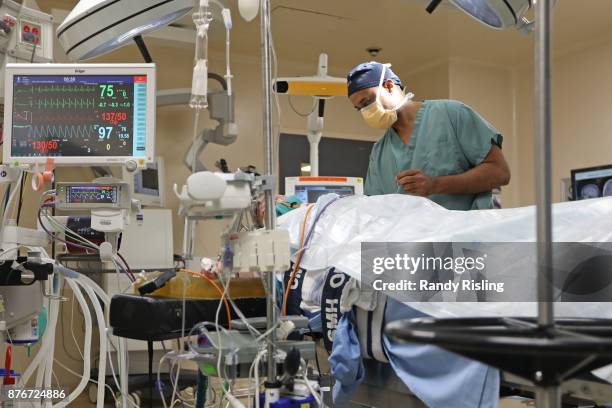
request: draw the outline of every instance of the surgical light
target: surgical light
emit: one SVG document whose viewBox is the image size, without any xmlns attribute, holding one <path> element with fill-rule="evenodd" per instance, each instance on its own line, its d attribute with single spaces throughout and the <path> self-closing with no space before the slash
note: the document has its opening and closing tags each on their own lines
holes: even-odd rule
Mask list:
<svg viewBox="0 0 612 408">
<path fill-rule="evenodd" d="M 534 0 L 451 0 L 456 6 L 474 18 L 490 27 L 498 29 L 503 29 L 514 26 L 520 26 L 523 15 L 529 10 Z"/>
<path fill-rule="evenodd" d="M 533 26 L 531 22 L 524 17 L 525 13 L 535 4 L 535 0 L 450 0 L 454 5 L 478 21 L 494 29 L 503 29 L 515 27 L 521 31 L 529 32 Z M 426 11 L 432 13 L 442 0 L 433 0 L 428 7 Z"/>
<path fill-rule="evenodd" d="M 69 57 L 74 60 L 87 60 L 101 55 L 128 44 L 130 40 L 134 39 L 143 51 L 143 47 L 139 43 L 142 35 L 167 25 L 190 12 L 194 5 L 194 0 L 81 0 L 57 29 L 57 36 L 60 43 Z"/>
</svg>

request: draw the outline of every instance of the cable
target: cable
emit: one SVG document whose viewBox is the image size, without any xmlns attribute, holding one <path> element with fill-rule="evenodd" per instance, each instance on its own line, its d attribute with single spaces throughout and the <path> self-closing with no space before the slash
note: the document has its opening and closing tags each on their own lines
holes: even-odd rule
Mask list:
<svg viewBox="0 0 612 408">
<path fill-rule="evenodd" d="M 181 269 L 180 271 L 202 278 L 208 281 L 217 291 L 221 296 L 220 301 L 223 301 L 225 305 L 228 323 L 228 327 L 231 328 L 231 315 L 230 311 L 231 311 L 227 298 L 225 295 L 225 291 L 220 288 L 211 278 L 204 274 L 186 269 Z"/>
<path fill-rule="evenodd" d="M 65 335 L 64 312 L 63 306 L 64 302 L 60 302 L 60 317 L 61 333 L 62 347 L 65 354 L 72 360 L 76 362 L 82 362 L 78 358 L 73 356 L 69 350 L 67 349 L 65 339 Z M 66 283 L 64 281 L 62 288 L 62 292 L 64 291 Z M 72 302 L 74 302 L 74 298 L 73 296 Z M 81 355 L 82 357 L 82 352 Z"/>
<path fill-rule="evenodd" d="M 300 230 L 300 242 L 299 249 L 296 256 L 296 259 L 293 266 L 287 286 L 285 289 L 282 306 L 282 312 L 283 316 L 286 316 L 286 310 L 288 298 L 291 286 L 295 277 L 295 275 L 299 267 L 303 253 L 305 233 L 309 214 L 314 206 L 313 204 L 309 204 L 304 215 Z"/>
<path fill-rule="evenodd" d="M 4 206 L 4 210 L 2 211 L 6 211 L 8 205 L 8 201 L 10 194 L 11 187 L 11 183 L 9 183 L 5 191 Z"/>
<path fill-rule="evenodd" d="M 71 312 L 70 325 L 70 329 L 73 340 L 78 352 L 81 357 L 81 359 L 84 359 L 83 353 L 77 341 L 76 337 L 74 333 L 74 306 L 75 294 L 73 290 L 73 293 L 71 303 Z"/>
<path fill-rule="evenodd" d="M 183 278 L 182 304 L 181 329 L 181 340 L 183 340 L 185 336 L 186 316 L 186 301 L 187 279 Z M 181 345 L 184 346 L 184 343 Z M 171 404 L 172 406 L 172 401 Z"/>
<path fill-rule="evenodd" d="M 11 253 L 17 251 L 17 252 L 22 248 L 27 248 L 27 246 L 21 245 L 14 247 L 0 252 L 0 256 L 6 256 L 6 254 Z M 3 259 L 5 260 L 0 260 L 0 265 L 1 265 L 8 261 L 13 261 L 9 259 Z M 8 277 L 7 275 L 7 280 L 10 275 L 10 273 Z M 19 254 L 19 252 L 17 255 L 18 258 Z"/>
<path fill-rule="evenodd" d="M 108 358 L 109 363 L 111 370 L 112 376 L 117 390 L 121 390 L 122 389 L 117 377 L 112 358 L 112 356 L 110 353 L 110 348 L 107 348 Z M 118 362 L 119 362 L 119 353 L 117 349 L 114 344 L 109 337 L 109 333 L 107 331 L 107 340 L 111 346 L 114 350 L 116 354 Z M 131 403 L 131 401 L 128 397 L 128 401 L 130 401 Z M 138 408 L 140 407 L 135 407 Z"/>
<path fill-rule="evenodd" d="M 84 237 L 69 228 L 65 225 L 61 224 L 46 212 L 43 214 L 46 220 L 54 227 L 58 230 L 63 231 L 66 237 L 79 242 L 79 243 L 96 251 L 99 251 L 99 246 L 96 244 L 88 240 Z M 74 245 L 74 242 L 63 241 L 67 244 Z"/>
<path fill-rule="evenodd" d="M 54 362 L 59 366 L 69 373 L 73 375 L 78 378 L 82 378 L 82 374 L 77 373 L 66 366 L 57 359 L 54 358 Z M 117 397 L 116 399 L 115 393 L 111 386 L 105 383 L 104 387 L 109 390 L 111 395 L 115 402 L 115 406 L 117 406 L 118 402 Z M 98 385 L 98 381 L 89 378 L 89 382 Z"/>
<path fill-rule="evenodd" d="M 77 296 L 81 293 L 78 289 L 79 285 L 86 291 L 95 310 L 100 332 L 100 352 L 99 363 L 102 367 L 106 367 L 103 356 L 108 355 L 108 359 L 117 389 L 121 389 L 115 372 L 109 347 L 105 347 L 109 342 L 116 352 L 116 349 L 110 335 L 106 330 L 106 322 L 109 313 L 110 299 L 106 293 L 94 282 L 87 276 L 77 273 L 78 277 L 73 282 L 68 280 L 68 284 L 77 286 L 72 290 Z M 61 276 L 65 274 L 74 276 L 75 272 L 60 265 L 56 265 L 55 269 Z M 104 370 L 103 368 L 98 371 L 98 380 L 104 383 Z M 103 399 L 103 388 L 99 388 L 98 400 Z M 98 302 L 100 299 L 106 311 L 106 315 L 102 314 L 102 309 Z M 48 255 L 43 251 L 45 255 L 44 261 L 52 261 L 52 259 L 48 259 Z M 128 399 L 132 405 L 134 405 L 132 401 Z M 85 310 L 89 311 L 89 307 Z"/>
<path fill-rule="evenodd" d="M 307 248 L 309 244 L 318 221 L 322 215 L 327 209 L 330 205 L 336 202 L 343 197 L 336 197 L 328 202 L 325 206 L 318 211 L 312 224 L 307 235 L 304 246 L 303 250 L 304 252 Z"/>
<path fill-rule="evenodd" d="M 54 226 L 63 230 L 81 243 L 70 242 L 57 236 L 47 229 L 42 219 L 42 212 L 44 208 L 48 208 L 46 203 L 45 205 L 40 207 L 37 214 L 40 226 L 51 239 L 59 241 L 67 245 L 71 245 L 89 251 L 99 252 L 99 247 L 95 244 L 73 231 L 69 228 L 60 224 L 45 212 L 44 214 L 47 221 Z M 135 277 L 131 272 L 126 270 L 113 259 L 113 262 L 116 268 L 124 272 L 132 283 L 135 281 Z M 122 257 L 119 253 L 118 257 Z"/>
<path fill-rule="evenodd" d="M 97 251 L 97 248 L 69 242 L 55 235 L 49 231 L 43 223 L 41 213 L 42 215 L 42 207 L 40 207 L 37 216 L 42 229 L 49 235 L 51 239 L 55 241 L 56 240 L 66 244 L 67 245 L 72 245 L 79 248 L 87 250 L 93 250 Z M 52 219 L 49 216 L 48 220 Z"/>
<path fill-rule="evenodd" d="M 169 370 L 169 378 L 173 388 L 178 385 L 178 381 L 175 382 L 173 379 L 174 375 L 173 374 L 173 369 L 175 365 L 176 364 L 171 364 Z M 189 405 L 189 403 L 195 403 L 195 398 L 190 400 L 183 398 L 180 394 L 180 389 L 179 391 L 176 395 L 176 396 L 180 402 L 184 403 L 185 405 Z M 177 374 L 177 378 L 178 380 L 178 376 Z"/>
<path fill-rule="evenodd" d="M 92 242 L 69 228 L 65 225 L 63 225 L 58 222 L 51 216 L 45 211 L 43 215 L 44 215 L 46 220 L 56 228 L 60 230 L 65 232 L 65 235 L 69 235 L 82 244 L 80 245 L 89 246 L 96 251 L 100 251 L 98 245 Z M 42 213 L 42 210 L 53 206 L 54 204 L 53 199 L 50 197 L 45 199 L 43 204 L 39 207 L 39 213 Z M 75 244 L 59 238 L 55 238 L 58 240 L 66 244 L 75 245 Z M 44 230 L 49 233 L 47 229 L 42 225 Z M 39 216 L 39 220 L 42 224 L 42 221 Z"/>
<path fill-rule="evenodd" d="M 176 379 L 173 385 L 173 389 L 170 407 L 173 407 L 175 402 L 175 396 L 177 388 L 179 376 L 180 376 L 180 372 L 181 368 L 180 364 L 176 358 L 175 361 L 172 366 L 177 365 L 178 367 L 176 377 Z M 173 376 L 169 377 L 172 378 L 172 377 Z"/>
<path fill-rule="evenodd" d="M 314 390 L 308 379 L 307 374 L 307 365 L 304 359 L 301 359 L 302 363 L 303 363 L 302 368 L 303 366 L 303 378 L 306 386 L 311 394 L 315 399 L 319 407 L 321 407 L 322 406 L 321 399 L 320 395 Z"/>
<path fill-rule="evenodd" d="M 94 309 L 98 326 L 99 336 L 99 349 L 98 380 L 98 384 L 105 385 L 106 366 L 106 352 L 107 348 L 106 327 L 105 319 L 99 302 L 93 289 L 82 281 L 76 279 L 75 282 L 83 288 L 87 294 Z M 97 399 L 100 401 L 104 400 L 104 387 L 98 387 Z"/>
<path fill-rule="evenodd" d="M 20 173 L 19 177 L 12 192 L 11 192 L 9 197 L 6 203 L 2 221 L 2 225 L 3 229 L 6 226 L 11 205 L 19 189 L 18 186 L 20 186 L 22 178 L 23 178 L 23 173 Z"/>
<path fill-rule="evenodd" d="M 50 299 L 49 312 L 49 323 L 41 341 L 41 346 L 38 352 L 23 373 L 20 379 L 19 384 L 20 388 L 24 388 L 35 370 L 39 367 L 43 360 L 47 355 L 52 342 L 54 341 L 54 333 L 50 328 L 54 327 L 57 323 L 59 308 L 59 299 Z"/>
<path fill-rule="evenodd" d="M 117 255 L 121 260 L 125 266 L 125 269 L 126 267 L 128 273 L 134 278 L 134 276 L 131 269 L 130 269 L 129 265 L 123 256 L 118 252 L 117 251 Z"/>
<path fill-rule="evenodd" d="M 163 395 L 163 390 L 161 386 L 161 374 L 160 376 L 161 368 L 162 364 L 170 353 L 166 353 L 168 354 L 163 355 L 160 360 L 158 364 L 157 379 L 157 384 L 160 395 L 163 405 L 164 408 L 167 408 L 167 406 L 164 394 Z"/>
<path fill-rule="evenodd" d="M 81 382 L 78 385 L 68 396 L 56 405 L 58 408 L 66 406 L 72 402 L 83 391 L 86 384 L 90 378 L 90 358 L 92 330 L 93 323 L 92 322 L 91 314 L 84 298 L 76 283 L 72 282 L 69 278 L 66 281 L 76 295 L 77 299 L 83 310 L 86 323 L 85 324 L 86 329 L 85 332 L 84 362 L 82 378 Z"/>
<path fill-rule="evenodd" d="M 221 355 L 222 357 L 221 335 L 217 328 L 218 353 L 216 369 L 217 367 L 217 372 L 220 377 L 222 372 L 221 369 Z M 219 320 L 221 308 L 221 301 L 219 301 L 215 316 L 215 327 L 219 328 Z M 221 294 L 221 299 L 224 299 L 229 286 L 229 285 L 224 286 L 224 290 L 222 296 Z M 220 283 L 223 285 L 222 277 L 220 273 L 219 278 Z M 230 391 L 229 386 L 227 392 L 228 394 Z"/>
<path fill-rule="evenodd" d="M 135 277 L 127 272 L 123 266 L 116 261 L 115 257 L 114 257 L 110 259 L 115 268 L 118 278 L 121 276 L 121 272 L 125 275 L 130 282 L 132 285 L 135 281 Z M 119 282 L 119 278 L 117 281 L 117 286 L 118 292 L 123 293 L 131 287 L 131 286 L 126 288 L 123 290 L 121 290 Z"/>
<path fill-rule="evenodd" d="M 19 225 L 20 217 L 22 209 L 24 187 L 26 183 L 28 174 L 26 173 L 22 179 L 20 189 L 18 207 L 16 220 L 16 224 Z"/>
<path fill-rule="evenodd" d="M 315 98 L 312 107 L 309 113 L 302 113 L 297 110 L 294 105 L 292 99 L 292 94 L 288 95 L 288 101 L 289 105 L 294 112 L 295 113 L 299 116 L 303 117 L 307 117 L 311 115 L 317 108 L 317 101 Z"/>
<path fill-rule="evenodd" d="M 254 366 L 254 374 L 255 380 L 254 384 L 255 408 L 259 408 L 259 390 L 260 386 L 259 379 L 259 363 L 262 357 L 266 354 L 268 350 L 262 349 L 257 355 L 252 364 L 249 373 L 249 381 L 250 379 L 250 375 Z"/>
<path fill-rule="evenodd" d="M 319 373 L 318 377 L 319 383 L 321 380 L 322 373 L 319 362 L 318 354 L 316 351 L 316 347 L 315 348 L 315 361 L 318 373 Z M 308 324 L 308 328 L 310 332 L 310 336 L 313 341 L 315 340 L 313 336 L 313 330 L 311 326 L 310 325 L 310 321 Z M 316 345 L 316 343 L 315 341 L 315 347 Z"/>
</svg>

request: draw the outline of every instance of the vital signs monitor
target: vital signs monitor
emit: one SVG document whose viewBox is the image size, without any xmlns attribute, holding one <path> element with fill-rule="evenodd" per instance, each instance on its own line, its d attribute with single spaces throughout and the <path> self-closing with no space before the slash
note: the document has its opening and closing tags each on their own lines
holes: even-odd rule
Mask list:
<svg viewBox="0 0 612 408">
<path fill-rule="evenodd" d="M 3 163 L 13 165 L 43 163 L 48 158 L 53 158 L 56 165 L 122 164 L 132 159 L 141 168 L 154 159 L 155 114 L 155 64 L 7 64 L 6 75 L 3 144 Z"/>
</svg>

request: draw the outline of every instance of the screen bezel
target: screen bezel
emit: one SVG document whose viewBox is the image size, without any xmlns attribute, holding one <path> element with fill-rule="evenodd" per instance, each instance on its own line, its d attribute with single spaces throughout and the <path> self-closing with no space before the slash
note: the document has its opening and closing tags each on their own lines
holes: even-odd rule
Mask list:
<svg viewBox="0 0 612 408">
<path fill-rule="evenodd" d="M 310 191 L 317 189 L 323 189 L 328 194 L 332 193 L 331 189 L 332 190 L 346 189 L 350 189 L 351 193 L 346 195 L 350 196 L 356 194 L 356 189 L 354 185 L 346 184 L 296 184 L 294 187 L 294 191 L 293 195 L 299 198 L 298 194 L 303 191 L 309 198 Z M 302 204 L 315 203 L 308 198 L 308 200 Z"/>
<path fill-rule="evenodd" d="M 585 168 L 577 169 L 571 169 L 571 177 L 572 199 L 574 201 L 579 201 L 578 196 L 578 192 L 576 186 L 576 175 L 581 173 L 593 171 L 606 170 L 612 170 L 612 164 L 604 165 Z"/>
<path fill-rule="evenodd" d="M 12 166 L 39 164 L 44 164 L 48 158 L 52 158 L 56 165 L 65 166 L 119 165 L 131 160 L 135 161 L 140 168 L 153 160 L 155 153 L 156 81 L 155 64 L 7 64 L 5 78 L 5 98 L 3 138 L 5 142 L 3 148 L 3 163 Z M 72 156 L 68 157 L 54 156 L 46 156 L 28 157 L 12 156 L 12 123 L 13 111 L 12 107 L 14 78 L 15 75 L 56 75 L 75 76 L 98 75 L 126 75 L 130 76 L 147 75 L 147 117 L 146 148 L 144 157 L 124 156 Z"/>
<path fill-rule="evenodd" d="M 334 185 L 339 187 L 346 186 L 354 187 L 354 195 L 364 195 L 363 184 L 363 179 L 359 177 L 329 176 L 294 176 L 285 178 L 285 196 L 295 195 L 295 188 L 298 186 L 332 186 Z"/>
<path fill-rule="evenodd" d="M 120 199 L 120 187 L 116 185 L 108 184 L 110 185 L 82 185 L 74 184 L 67 187 L 65 194 L 66 204 L 71 205 L 79 204 L 88 205 L 118 206 Z M 106 188 L 110 188 L 114 190 L 115 197 L 115 201 L 108 202 L 98 201 L 76 202 L 68 201 L 71 194 L 71 189 L 78 188 L 86 188 L 88 187 L 97 189 Z"/>
<path fill-rule="evenodd" d="M 158 183 L 159 187 L 157 196 L 150 195 L 136 192 L 136 186 L 135 173 L 144 169 L 139 169 L 134 172 L 129 172 L 124 166 L 123 171 L 123 180 L 129 184 L 133 198 L 140 201 L 143 206 L 165 207 L 165 197 L 166 193 L 165 188 L 165 165 L 163 157 L 157 155 L 151 163 L 147 163 L 145 167 L 154 166 L 157 168 L 158 178 Z"/>
</svg>

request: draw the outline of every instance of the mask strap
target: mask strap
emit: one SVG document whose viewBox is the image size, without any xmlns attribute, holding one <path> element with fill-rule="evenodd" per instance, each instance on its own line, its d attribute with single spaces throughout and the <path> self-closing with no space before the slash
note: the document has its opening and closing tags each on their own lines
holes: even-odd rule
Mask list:
<svg viewBox="0 0 612 408">
<path fill-rule="evenodd" d="M 380 95 L 384 78 L 385 72 L 387 68 L 391 66 L 391 64 L 387 63 L 385 64 L 383 64 L 383 68 L 381 74 L 378 87 L 377 89 L 376 102 L 380 102 Z"/>
</svg>

